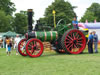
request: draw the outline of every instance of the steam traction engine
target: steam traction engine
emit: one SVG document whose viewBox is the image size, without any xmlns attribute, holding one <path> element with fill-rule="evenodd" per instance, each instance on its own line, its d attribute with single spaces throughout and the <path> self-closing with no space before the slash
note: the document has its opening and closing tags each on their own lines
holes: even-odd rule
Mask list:
<svg viewBox="0 0 100 75">
<path fill-rule="evenodd" d="M 73 25 L 61 25 L 58 23 L 57 27 L 51 31 L 32 31 L 32 9 L 29 9 L 28 12 L 28 31 L 25 35 L 25 38 L 20 41 L 18 45 L 18 49 L 19 53 L 23 56 L 27 56 L 27 55 L 31 57 L 38 57 L 42 55 L 43 51 L 44 47 L 43 49 L 43 43 L 41 42 L 47 41 L 51 43 L 55 49 L 56 52 L 59 53 L 74 54 L 80 54 L 84 49 L 86 45 L 86 38 L 85 36 L 87 33 L 80 30 L 74 29 L 73 30 Z"/>
</svg>

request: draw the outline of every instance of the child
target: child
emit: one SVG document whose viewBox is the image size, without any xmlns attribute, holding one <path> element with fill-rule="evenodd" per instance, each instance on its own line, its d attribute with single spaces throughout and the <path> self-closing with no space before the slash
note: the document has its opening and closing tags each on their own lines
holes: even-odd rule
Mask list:
<svg viewBox="0 0 100 75">
<path fill-rule="evenodd" d="M 11 51 L 12 43 L 10 42 L 8 45 L 8 53 L 10 57 Z"/>
</svg>

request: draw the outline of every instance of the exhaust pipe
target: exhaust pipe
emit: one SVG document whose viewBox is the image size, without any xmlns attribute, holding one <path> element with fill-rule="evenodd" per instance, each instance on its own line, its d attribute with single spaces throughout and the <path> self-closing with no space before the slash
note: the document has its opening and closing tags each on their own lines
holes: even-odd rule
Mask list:
<svg viewBox="0 0 100 75">
<path fill-rule="evenodd" d="M 28 32 L 31 32 L 33 28 L 32 25 L 33 22 L 32 22 L 33 10 L 32 9 L 28 9 Z"/>
</svg>

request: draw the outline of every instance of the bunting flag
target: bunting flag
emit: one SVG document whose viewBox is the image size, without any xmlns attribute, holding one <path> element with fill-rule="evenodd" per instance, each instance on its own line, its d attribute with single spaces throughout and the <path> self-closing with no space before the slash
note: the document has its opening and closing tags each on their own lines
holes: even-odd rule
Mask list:
<svg viewBox="0 0 100 75">
<path fill-rule="evenodd" d="M 96 23 L 96 19 L 95 18 L 94 23 Z"/>
</svg>

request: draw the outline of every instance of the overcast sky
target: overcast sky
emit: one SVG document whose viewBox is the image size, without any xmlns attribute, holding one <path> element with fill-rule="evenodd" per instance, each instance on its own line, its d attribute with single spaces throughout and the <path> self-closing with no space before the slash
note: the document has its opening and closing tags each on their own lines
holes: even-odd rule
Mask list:
<svg viewBox="0 0 100 75">
<path fill-rule="evenodd" d="M 34 19 L 36 20 L 40 18 L 41 17 L 43 17 L 45 9 L 45 8 L 49 7 L 47 6 L 52 4 L 51 3 L 55 0 L 11 0 L 15 5 L 17 10 L 15 11 L 18 12 L 21 10 L 33 9 L 35 14 L 34 15 Z M 100 3 L 100 0 L 66 0 L 64 1 L 68 1 L 73 5 L 71 6 L 75 6 L 79 7 L 74 10 L 76 13 L 78 17 L 78 20 L 81 18 L 86 10 L 86 8 L 87 8 L 94 2 Z"/>
</svg>

